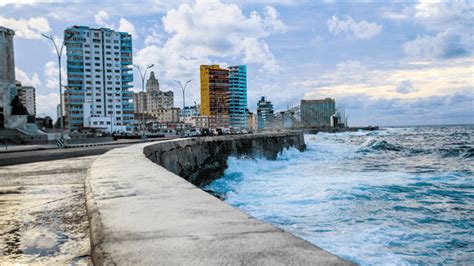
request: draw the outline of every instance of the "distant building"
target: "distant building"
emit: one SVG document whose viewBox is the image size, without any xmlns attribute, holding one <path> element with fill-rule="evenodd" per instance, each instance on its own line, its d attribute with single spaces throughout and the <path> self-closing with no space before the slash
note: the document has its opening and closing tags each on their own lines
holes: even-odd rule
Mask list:
<svg viewBox="0 0 474 266">
<path fill-rule="evenodd" d="M 302 125 L 305 127 L 331 127 L 331 116 L 336 113 L 336 109 L 335 100 L 330 98 L 324 98 L 326 99 L 314 100 L 301 100 L 301 104 L 300 104 Z"/>
<path fill-rule="evenodd" d="M 24 86 L 19 82 L 18 81 L 16 86 L 17 90 L 17 94 L 19 97 L 20 101 L 25 108 L 26 108 L 29 115 L 36 116 L 36 103 L 35 88 L 30 86 Z"/>
<path fill-rule="evenodd" d="M 162 123 L 175 123 L 179 122 L 179 115 L 180 109 L 178 108 L 162 108 L 158 109 L 155 109 L 148 112 L 147 113 L 155 118 L 157 122 Z"/>
<path fill-rule="evenodd" d="M 184 118 L 185 117 L 200 116 L 200 105 L 198 104 L 199 105 L 189 106 L 185 106 L 185 108 L 180 110 L 180 117 Z"/>
<path fill-rule="evenodd" d="M 146 83 L 146 92 L 139 92 L 134 94 L 135 113 L 150 113 L 152 110 L 173 108 L 174 104 L 174 92 L 170 91 L 165 92 L 160 90 L 159 80 L 155 77 L 155 73 L 152 71 L 149 78 Z"/>
<path fill-rule="evenodd" d="M 192 127 L 203 128 L 208 128 L 209 126 L 209 120 L 208 116 L 189 116 L 184 119 L 185 124 L 191 125 Z"/>
<path fill-rule="evenodd" d="M 262 96 L 257 105 L 257 119 L 258 129 L 261 130 L 269 130 L 273 128 L 273 122 L 274 116 L 273 105 L 269 100 L 268 102 L 264 96 Z"/>
<path fill-rule="evenodd" d="M 245 65 L 240 65 L 236 66 L 229 66 L 229 110 L 230 126 L 236 128 L 247 128 L 247 112 L 246 114 L 247 106 L 247 69 Z"/>
<path fill-rule="evenodd" d="M 247 109 L 247 128 L 252 130 L 257 128 L 257 120 L 255 114 Z"/>
<path fill-rule="evenodd" d="M 68 120 L 67 127 L 71 130 L 87 127 L 109 131 L 116 131 L 123 132 L 132 130 L 134 121 L 133 92 L 129 91 L 132 86 L 133 79 L 132 68 L 132 36 L 125 32 L 119 32 L 106 28 L 95 29 L 85 26 L 74 26 L 66 29 L 64 33 L 66 41 L 67 66 L 68 84 L 65 95 L 65 107 Z"/>
<path fill-rule="evenodd" d="M 217 65 L 200 65 L 201 107 L 201 115 L 209 117 L 209 127 L 229 127 L 229 70 L 221 68 Z"/>
<path fill-rule="evenodd" d="M 11 103 L 16 94 L 15 70 L 14 57 L 14 48 L 13 37 L 15 33 L 13 30 L 0 26 L 0 129 L 7 127 L 14 127 L 11 124 L 12 120 L 11 111 Z"/>
</svg>

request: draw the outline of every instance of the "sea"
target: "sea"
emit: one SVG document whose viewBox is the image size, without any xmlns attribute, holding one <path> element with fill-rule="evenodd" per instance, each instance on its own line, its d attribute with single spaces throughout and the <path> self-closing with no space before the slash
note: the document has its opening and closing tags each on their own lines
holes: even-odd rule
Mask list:
<svg viewBox="0 0 474 266">
<path fill-rule="evenodd" d="M 293 148 L 284 151 L 274 160 L 229 157 L 225 175 L 203 188 L 219 196 L 227 203 L 240 209 L 253 217 L 272 224 L 296 235 L 336 255 L 362 265 L 474 265 L 474 125 L 461 126 L 438 126 L 390 127 L 368 132 L 321 133 L 305 136 L 307 151 L 301 152 Z"/>
</svg>

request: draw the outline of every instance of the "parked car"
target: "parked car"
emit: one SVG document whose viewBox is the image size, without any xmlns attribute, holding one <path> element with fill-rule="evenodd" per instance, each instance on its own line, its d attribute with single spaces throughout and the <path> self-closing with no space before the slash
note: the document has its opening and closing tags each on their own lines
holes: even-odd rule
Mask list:
<svg viewBox="0 0 474 266">
<path fill-rule="evenodd" d="M 228 128 L 224 128 L 223 131 L 224 136 L 225 135 L 229 135 L 232 134 L 231 130 Z"/>
<path fill-rule="evenodd" d="M 212 136 L 213 134 L 213 132 L 208 128 L 204 128 L 202 129 L 201 130 L 201 136 Z"/>
<path fill-rule="evenodd" d="M 240 132 L 243 134 L 248 134 L 249 132 L 245 129 L 244 129 Z"/>
</svg>

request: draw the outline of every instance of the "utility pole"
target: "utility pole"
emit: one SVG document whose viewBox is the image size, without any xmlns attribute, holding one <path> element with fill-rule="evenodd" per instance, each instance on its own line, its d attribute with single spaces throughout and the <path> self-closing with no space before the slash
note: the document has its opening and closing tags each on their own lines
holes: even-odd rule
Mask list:
<svg viewBox="0 0 474 266">
<path fill-rule="evenodd" d="M 61 62 L 62 52 L 66 41 L 73 37 L 72 36 L 72 35 L 67 36 L 62 42 L 61 47 L 58 49 L 56 42 L 52 36 L 53 35 L 48 36 L 44 34 L 40 34 L 44 37 L 50 40 L 53 44 L 57 53 L 59 73 L 59 84 L 60 104 L 60 132 L 61 142 L 64 143 L 64 132 L 63 111 L 63 104 L 62 83 L 62 75 L 61 70 L 62 72 Z"/>
<path fill-rule="evenodd" d="M 143 96 L 142 100 L 143 104 L 142 121 L 142 141 L 145 141 L 146 139 L 145 126 L 145 108 L 146 104 L 145 99 L 146 101 L 145 92 L 145 82 L 146 74 L 147 70 L 155 66 L 152 64 L 147 66 L 144 72 L 142 72 L 140 66 L 138 65 L 134 65 L 138 70 L 140 74 L 142 82 L 142 90 Z"/>
</svg>

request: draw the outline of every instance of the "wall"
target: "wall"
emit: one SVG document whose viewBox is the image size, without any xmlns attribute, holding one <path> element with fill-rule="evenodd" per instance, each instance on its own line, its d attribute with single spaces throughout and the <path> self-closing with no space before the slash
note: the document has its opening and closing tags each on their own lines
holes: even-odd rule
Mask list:
<svg viewBox="0 0 474 266">
<path fill-rule="evenodd" d="M 302 151 L 306 148 L 303 133 L 295 132 L 290 133 L 276 133 L 249 135 L 239 135 L 215 137 L 202 137 L 170 142 L 158 143 L 148 146 L 144 148 L 144 153 L 146 157 L 170 171 L 184 178 L 194 184 L 199 186 L 210 182 L 222 176 L 224 171 L 227 167 L 227 160 L 229 156 L 244 156 L 253 158 L 261 156 L 270 159 L 276 159 L 278 154 L 285 148 L 294 147 Z"/>
</svg>

